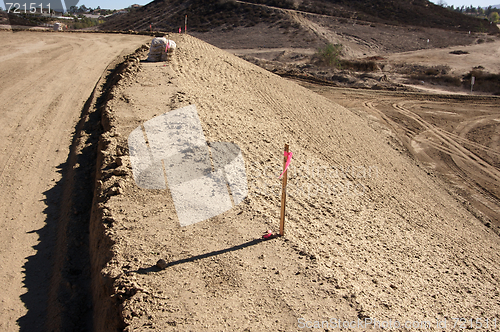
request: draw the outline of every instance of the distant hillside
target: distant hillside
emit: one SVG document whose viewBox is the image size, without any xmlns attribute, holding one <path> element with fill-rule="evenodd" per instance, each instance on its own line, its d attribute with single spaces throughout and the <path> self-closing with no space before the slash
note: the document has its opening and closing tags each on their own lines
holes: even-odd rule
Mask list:
<svg viewBox="0 0 500 332">
<path fill-rule="evenodd" d="M 426 0 L 305 0 L 298 2 L 283 0 L 256 0 L 246 1 L 224 0 L 156 0 L 140 8 L 133 9 L 127 14 L 114 16 L 101 26 L 101 30 L 149 30 L 150 24 L 154 30 L 169 31 L 175 31 L 184 24 L 184 16 L 188 15 L 188 26 L 191 31 L 205 32 L 218 27 L 229 29 L 237 27 L 253 26 L 259 23 L 265 23 L 272 24 L 277 22 L 291 20 L 286 14 L 286 10 L 294 10 L 369 22 L 428 27 L 466 31 L 498 33 L 498 28 L 483 20 L 461 14 L 436 5 Z"/>
<path fill-rule="evenodd" d="M 34 20 L 29 20 L 14 14 L 8 13 L 5 11 L 0 11 L 0 24 L 12 25 L 29 26 L 36 26 L 38 22 Z"/>
<path fill-rule="evenodd" d="M 490 26 L 489 22 L 455 12 L 434 4 L 426 0 L 335 0 L 331 1 L 317 0 L 304 0 L 299 7 L 300 10 L 314 12 L 334 16 L 338 13 L 344 16 L 349 15 L 363 21 L 386 23 L 396 25 L 407 25 L 466 31 L 481 32 L 498 32 L 498 28 Z"/>
<path fill-rule="evenodd" d="M 273 23 L 285 17 L 279 11 L 267 8 L 230 1 L 208 0 L 190 0 L 186 1 L 178 0 L 156 0 L 140 8 L 132 9 L 130 13 L 112 17 L 100 27 L 104 30 L 149 30 L 151 24 L 154 30 L 169 31 L 176 31 L 180 27 L 184 28 L 184 23 L 185 15 L 188 15 L 188 24 L 190 31 L 206 32 L 212 29 L 223 25 L 229 28 L 241 26 L 252 26 L 262 22 L 269 23 Z"/>
</svg>

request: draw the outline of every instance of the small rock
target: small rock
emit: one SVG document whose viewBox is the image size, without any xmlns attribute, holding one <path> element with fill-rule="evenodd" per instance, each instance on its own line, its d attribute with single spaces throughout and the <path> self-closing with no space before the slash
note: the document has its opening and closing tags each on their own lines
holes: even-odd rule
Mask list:
<svg viewBox="0 0 500 332">
<path fill-rule="evenodd" d="M 108 191 L 108 195 L 111 196 L 119 195 L 123 193 L 123 190 L 121 188 L 117 187 L 113 187 Z"/>
<path fill-rule="evenodd" d="M 166 268 L 167 266 L 167 262 L 163 259 L 161 259 L 157 261 L 156 266 L 162 270 Z"/>
<path fill-rule="evenodd" d="M 127 175 L 128 173 L 128 172 L 127 168 L 119 167 L 113 170 L 113 174 L 119 176 Z"/>
</svg>

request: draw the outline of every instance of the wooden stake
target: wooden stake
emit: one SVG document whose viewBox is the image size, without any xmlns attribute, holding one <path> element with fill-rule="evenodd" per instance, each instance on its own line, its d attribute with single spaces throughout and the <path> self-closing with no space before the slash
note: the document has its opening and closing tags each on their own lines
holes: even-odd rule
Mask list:
<svg viewBox="0 0 500 332">
<path fill-rule="evenodd" d="M 280 226 L 280 236 L 284 236 L 284 227 L 285 215 L 286 195 L 287 175 L 287 171 L 284 171 L 283 177 L 282 180 L 282 196 L 281 205 Z M 287 155 L 289 151 L 289 145 L 285 143 L 285 149 L 284 151 L 286 152 L 284 156 L 283 170 L 285 170 L 287 159 Z"/>
</svg>

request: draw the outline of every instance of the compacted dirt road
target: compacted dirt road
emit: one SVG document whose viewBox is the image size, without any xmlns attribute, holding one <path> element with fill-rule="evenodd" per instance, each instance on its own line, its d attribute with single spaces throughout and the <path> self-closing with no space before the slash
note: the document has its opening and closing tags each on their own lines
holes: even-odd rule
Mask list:
<svg viewBox="0 0 500 332">
<path fill-rule="evenodd" d="M 0 296 L 0 331 L 24 330 L 29 331 L 42 330 L 50 297 L 51 281 L 54 258 L 61 248 L 55 248 L 59 211 L 65 200 L 61 190 L 63 173 L 70 149 L 73 132 L 86 102 L 109 63 L 124 52 L 129 53 L 146 41 L 145 37 L 121 35 L 18 32 L 0 31 L 0 145 L 0 282 L 2 289 Z M 57 320 L 57 313 L 51 318 Z"/>
</svg>

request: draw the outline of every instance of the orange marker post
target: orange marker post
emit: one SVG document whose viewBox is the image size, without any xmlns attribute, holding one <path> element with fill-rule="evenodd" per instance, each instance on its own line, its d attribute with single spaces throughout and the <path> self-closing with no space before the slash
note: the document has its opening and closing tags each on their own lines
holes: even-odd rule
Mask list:
<svg viewBox="0 0 500 332">
<path fill-rule="evenodd" d="M 288 157 L 289 148 L 289 144 L 285 144 L 284 162 L 283 167 L 282 188 L 281 210 L 280 221 L 280 236 L 284 236 L 284 231 L 285 213 L 286 197 L 287 175 L 286 165 Z"/>
</svg>

